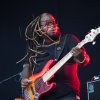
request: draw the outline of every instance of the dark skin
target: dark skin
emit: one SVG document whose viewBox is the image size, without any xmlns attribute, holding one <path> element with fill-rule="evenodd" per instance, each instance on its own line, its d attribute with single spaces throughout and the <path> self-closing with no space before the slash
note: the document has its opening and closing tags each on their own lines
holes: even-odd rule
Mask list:
<svg viewBox="0 0 100 100">
<path fill-rule="evenodd" d="M 40 19 L 41 23 L 41 32 L 42 32 L 51 37 L 51 38 L 55 36 L 55 37 L 59 37 L 59 33 L 60 33 L 58 25 L 55 23 L 57 22 L 53 23 L 55 20 L 53 16 L 49 14 L 44 13 L 44 14 L 41 15 L 41 21 Z M 74 59 L 76 63 L 81 64 L 84 62 L 88 63 L 88 60 L 90 59 L 85 59 L 85 56 L 88 56 L 84 53 L 86 52 L 83 52 L 83 50 L 76 47 L 73 47 L 71 51 L 73 54 Z M 27 78 L 30 76 L 29 73 L 29 64 L 27 64 L 25 68 L 24 67 L 22 76 L 21 85 L 23 88 L 27 86 L 27 85 L 32 81 Z M 52 42 L 49 38 L 44 39 L 48 42 L 48 41 L 51 42 Z M 48 20 L 52 21 L 48 23 L 43 23 L 46 22 Z M 45 36 L 43 37 L 45 38 Z"/>
</svg>

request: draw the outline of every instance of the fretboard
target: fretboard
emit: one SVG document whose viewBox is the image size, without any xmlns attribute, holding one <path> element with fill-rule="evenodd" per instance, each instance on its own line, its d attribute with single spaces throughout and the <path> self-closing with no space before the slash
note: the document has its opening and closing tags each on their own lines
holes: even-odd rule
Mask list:
<svg viewBox="0 0 100 100">
<path fill-rule="evenodd" d="M 71 51 L 67 54 L 59 61 L 48 71 L 42 76 L 44 82 L 48 81 L 61 67 L 70 59 L 73 55 L 72 51 Z M 78 43 L 76 47 L 81 48 L 86 42 L 87 41 L 83 40 L 79 43 Z"/>
</svg>

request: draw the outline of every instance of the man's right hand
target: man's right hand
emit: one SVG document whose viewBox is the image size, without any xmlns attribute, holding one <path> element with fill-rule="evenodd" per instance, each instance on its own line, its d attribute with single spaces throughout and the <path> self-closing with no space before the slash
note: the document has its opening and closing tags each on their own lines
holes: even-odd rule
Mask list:
<svg viewBox="0 0 100 100">
<path fill-rule="evenodd" d="M 26 78 L 25 78 L 21 80 L 21 87 L 24 88 L 32 81 Z"/>
</svg>

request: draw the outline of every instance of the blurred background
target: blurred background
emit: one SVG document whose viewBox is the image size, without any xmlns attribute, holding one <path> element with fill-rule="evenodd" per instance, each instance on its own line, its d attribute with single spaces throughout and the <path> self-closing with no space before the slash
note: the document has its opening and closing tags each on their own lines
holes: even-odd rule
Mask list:
<svg viewBox="0 0 100 100">
<path fill-rule="evenodd" d="M 13 100 L 17 97 L 21 97 L 20 79 L 22 68 L 23 67 L 18 64 L 15 63 L 24 57 L 26 49 L 26 43 L 24 37 L 24 33 L 25 29 L 28 24 L 33 18 L 33 17 L 38 15 L 44 12 L 48 12 L 53 14 L 57 19 L 62 33 L 64 33 L 75 34 L 80 40 L 84 39 L 85 35 L 92 29 L 98 28 L 100 25 L 100 1 L 98 0 L 86 0 L 81 1 L 75 0 L 5 0 L 1 0 L 0 3 L 0 100 Z M 100 37 L 99 35 L 96 39 L 96 44 L 92 46 L 92 43 L 89 43 L 84 46 L 86 48 L 87 52 L 90 56 L 91 60 L 89 64 L 88 64 L 86 68 L 83 68 L 79 67 L 78 72 L 79 77 L 81 82 L 81 100 L 87 100 L 87 87 L 86 83 L 91 80 L 93 76 L 100 75 L 100 48 Z"/>
</svg>

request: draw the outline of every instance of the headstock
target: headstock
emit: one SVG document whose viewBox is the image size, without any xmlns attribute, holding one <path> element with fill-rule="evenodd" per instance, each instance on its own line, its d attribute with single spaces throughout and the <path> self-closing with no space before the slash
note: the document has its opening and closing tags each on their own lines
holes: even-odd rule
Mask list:
<svg viewBox="0 0 100 100">
<path fill-rule="evenodd" d="M 85 37 L 86 42 L 93 42 L 97 36 L 98 35 L 100 34 L 100 27 L 96 28 L 98 29 L 91 29 L 89 33 L 89 35 L 88 33 Z"/>
</svg>

